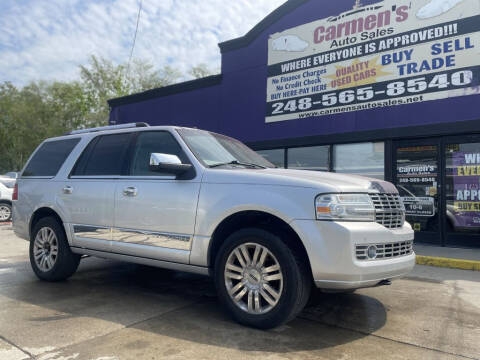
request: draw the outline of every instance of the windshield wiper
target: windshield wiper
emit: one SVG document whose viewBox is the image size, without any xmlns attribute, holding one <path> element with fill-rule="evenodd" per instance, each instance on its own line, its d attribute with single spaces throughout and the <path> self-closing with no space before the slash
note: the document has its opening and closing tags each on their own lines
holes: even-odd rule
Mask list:
<svg viewBox="0 0 480 360">
<path fill-rule="evenodd" d="M 264 166 L 252 163 L 246 163 L 240 162 L 236 160 L 233 160 L 233 161 L 215 164 L 208 166 L 211 168 L 213 168 L 228 165 L 239 165 L 247 167 L 253 167 L 265 169 L 267 168 Z"/>
</svg>

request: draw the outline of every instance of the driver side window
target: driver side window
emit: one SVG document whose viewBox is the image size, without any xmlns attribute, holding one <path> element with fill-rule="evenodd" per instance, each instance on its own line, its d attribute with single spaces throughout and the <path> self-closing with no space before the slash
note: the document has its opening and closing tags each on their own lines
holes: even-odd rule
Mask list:
<svg viewBox="0 0 480 360">
<path fill-rule="evenodd" d="M 171 174 L 162 173 L 151 171 L 149 167 L 150 163 L 150 155 L 153 153 L 160 153 L 174 155 L 178 156 L 183 163 L 189 163 L 188 159 L 184 153 L 176 140 L 169 132 L 163 131 L 149 131 L 145 132 L 140 132 L 137 138 L 130 169 L 130 176 L 171 176 Z"/>
</svg>

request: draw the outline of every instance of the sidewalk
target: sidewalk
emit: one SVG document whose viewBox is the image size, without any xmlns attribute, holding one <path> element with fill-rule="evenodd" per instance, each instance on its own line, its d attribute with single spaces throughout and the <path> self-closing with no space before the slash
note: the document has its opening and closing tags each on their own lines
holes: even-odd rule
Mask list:
<svg viewBox="0 0 480 360">
<path fill-rule="evenodd" d="M 414 250 L 417 255 L 417 264 L 442 267 L 463 269 L 466 270 L 473 270 L 480 271 L 480 249 L 472 249 L 434 246 L 430 245 L 414 244 Z"/>
</svg>

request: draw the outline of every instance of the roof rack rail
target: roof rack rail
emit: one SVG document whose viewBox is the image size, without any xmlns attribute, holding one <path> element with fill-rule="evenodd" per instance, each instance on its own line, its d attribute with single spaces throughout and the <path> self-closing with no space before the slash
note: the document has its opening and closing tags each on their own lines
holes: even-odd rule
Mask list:
<svg viewBox="0 0 480 360">
<path fill-rule="evenodd" d="M 131 123 L 116 125 L 105 126 L 101 127 L 89 128 L 84 129 L 74 130 L 65 134 L 66 135 L 70 135 L 87 133 L 94 132 L 109 130 L 114 130 L 130 128 L 144 127 L 148 127 L 149 126 L 147 123 L 143 122 L 138 122 L 140 123 Z"/>
</svg>

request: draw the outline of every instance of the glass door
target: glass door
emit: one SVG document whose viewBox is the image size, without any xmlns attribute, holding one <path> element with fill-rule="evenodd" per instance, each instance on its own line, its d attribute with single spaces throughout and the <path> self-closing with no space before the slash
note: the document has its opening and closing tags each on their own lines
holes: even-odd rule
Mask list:
<svg viewBox="0 0 480 360">
<path fill-rule="evenodd" d="M 449 246 L 469 246 L 480 247 L 480 136 L 475 135 L 444 138 L 445 170 L 445 200 L 444 211 L 445 219 L 444 223 L 445 239 L 445 243 Z"/>
<path fill-rule="evenodd" d="M 406 219 L 415 231 L 415 239 L 422 242 L 426 242 L 442 245 L 441 209 L 442 205 L 441 196 L 441 187 L 442 175 L 440 157 L 440 139 L 426 139 L 424 140 L 410 140 L 394 142 L 393 151 L 393 176 L 394 182 L 406 207 Z"/>
</svg>

